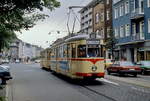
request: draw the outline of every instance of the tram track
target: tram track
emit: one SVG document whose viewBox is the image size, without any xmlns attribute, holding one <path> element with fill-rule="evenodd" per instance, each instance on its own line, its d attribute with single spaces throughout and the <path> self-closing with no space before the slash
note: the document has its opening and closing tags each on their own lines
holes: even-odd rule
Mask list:
<svg viewBox="0 0 150 101">
<path fill-rule="evenodd" d="M 84 85 L 79 85 L 82 87 L 85 89 L 86 89 L 91 92 L 96 94 L 97 95 L 102 96 L 112 101 L 117 101 L 117 100 L 113 98 L 108 96 L 105 94 L 104 94 L 92 89 L 91 88 Z"/>
<path fill-rule="evenodd" d="M 73 80 L 69 78 L 60 74 L 61 75 L 55 74 L 53 74 L 57 76 L 56 77 L 60 78 L 68 83 L 70 83 L 72 87 L 76 89 L 81 93 L 83 94 L 84 93 L 87 97 L 87 94 L 89 98 L 90 97 L 89 94 L 90 96 L 91 94 L 93 98 L 93 95 L 95 97 L 100 96 L 100 97 L 104 97 L 105 99 L 109 99 L 107 100 L 100 100 L 103 101 L 119 101 L 103 93 L 97 91 L 87 86 L 88 85 L 96 85 L 98 85 L 96 84 L 101 85 L 101 82 L 97 81 L 93 82 L 92 80 L 92 84 L 91 83 L 90 81 L 83 81 L 85 80 L 81 81 L 83 80 L 79 81 L 77 80 L 71 81 Z M 98 101 L 96 100 L 94 100 L 94 101 Z M 92 98 L 92 100 L 94 99 Z M 94 95 L 97 95 L 95 96 Z"/>
</svg>

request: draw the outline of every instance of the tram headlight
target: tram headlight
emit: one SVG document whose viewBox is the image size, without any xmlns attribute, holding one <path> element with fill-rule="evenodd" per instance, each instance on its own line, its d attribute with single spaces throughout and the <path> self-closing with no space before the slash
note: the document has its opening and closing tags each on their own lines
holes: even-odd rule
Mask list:
<svg viewBox="0 0 150 101">
<path fill-rule="evenodd" d="M 97 67 L 96 66 L 92 66 L 91 70 L 94 71 L 98 70 L 97 69 Z"/>
</svg>

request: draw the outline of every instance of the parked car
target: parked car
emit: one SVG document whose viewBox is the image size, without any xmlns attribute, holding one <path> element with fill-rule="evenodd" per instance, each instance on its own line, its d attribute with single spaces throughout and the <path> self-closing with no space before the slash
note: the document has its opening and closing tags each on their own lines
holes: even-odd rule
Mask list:
<svg viewBox="0 0 150 101">
<path fill-rule="evenodd" d="M 9 66 L 1 65 L 0 66 L 0 77 L 2 80 L 2 84 L 6 84 L 6 81 L 13 78 L 12 77 L 11 75 Z"/>
<path fill-rule="evenodd" d="M 112 60 L 110 59 L 105 59 L 105 69 L 106 69 L 111 65 L 113 64 Z"/>
<path fill-rule="evenodd" d="M 20 60 L 17 59 L 15 62 L 16 63 L 20 63 Z"/>
<path fill-rule="evenodd" d="M 138 73 L 142 72 L 141 71 L 141 68 L 137 66 L 135 66 L 132 62 L 128 61 L 115 61 L 117 62 L 113 62 L 115 63 L 113 64 L 109 67 L 107 69 L 108 75 L 112 74 L 110 73 L 117 73 L 121 75 L 126 74 L 131 74 L 136 77 Z"/>
<path fill-rule="evenodd" d="M 136 64 L 141 68 L 141 73 L 143 74 L 150 73 L 150 61 L 140 61 Z"/>
<path fill-rule="evenodd" d="M 35 60 L 35 63 L 40 63 L 40 60 Z"/>
<path fill-rule="evenodd" d="M 9 60 L 8 59 L 4 59 L 3 58 L 2 63 L 9 63 Z"/>
</svg>

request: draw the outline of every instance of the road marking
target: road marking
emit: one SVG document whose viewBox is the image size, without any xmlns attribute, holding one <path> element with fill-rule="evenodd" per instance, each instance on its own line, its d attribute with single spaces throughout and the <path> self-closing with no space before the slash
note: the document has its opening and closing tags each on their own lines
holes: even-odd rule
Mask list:
<svg viewBox="0 0 150 101">
<path fill-rule="evenodd" d="M 101 79 L 97 78 L 96 80 L 101 81 L 112 84 L 119 86 L 119 84 L 115 82 L 113 82 L 109 80 L 102 78 Z"/>
<path fill-rule="evenodd" d="M 131 87 L 133 89 L 137 91 L 139 91 L 145 93 L 149 93 L 150 95 L 150 91 L 145 90 L 141 88 Z"/>
<path fill-rule="evenodd" d="M 146 87 L 150 88 L 150 82 L 145 82 L 142 80 L 143 81 L 138 80 L 134 79 L 136 80 L 128 78 L 117 77 L 108 75 L 107 75 L 105 75 L 105 78 L 112 79 L 112 80 L 116 80 L 127 83 L 133 84 L 139 86 Z"/>
</svg>

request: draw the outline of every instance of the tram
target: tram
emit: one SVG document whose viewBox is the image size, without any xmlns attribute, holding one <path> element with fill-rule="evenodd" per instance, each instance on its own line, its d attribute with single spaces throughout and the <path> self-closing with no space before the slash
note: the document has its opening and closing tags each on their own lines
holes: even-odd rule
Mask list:
<svg viewBox="0 0 150 101">
<path fill-rule="evenodd" d="M 52 49 L 48 48 L 46 49 L 42 51 L 41 51 L 40 55 L 41 55 L 40 65 L 42 68 L 43 69 L 47 70 L 51 70 L 50 65 L 50 58 L 51 50 Z"/>
<path fill-rule="evenodd" d="M 59 39 L 53 43 L 51 47 L 50 62 L 50 66 L 52 71 L 69 77 L 75 79 L 84 79 L 88 78 L 92 79 L 104 77 L 104 65 L 103 48 L 101 44 L 100 43 L 100 38 L 98 35 L 94 34 L 89 34 L 91 35 L 85 34 L 77 34 L 79 35 L 70 36 L 60 39 Z"/>
</svg>

